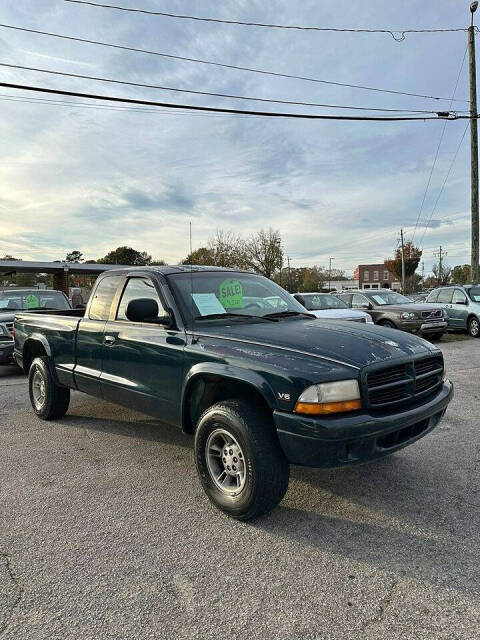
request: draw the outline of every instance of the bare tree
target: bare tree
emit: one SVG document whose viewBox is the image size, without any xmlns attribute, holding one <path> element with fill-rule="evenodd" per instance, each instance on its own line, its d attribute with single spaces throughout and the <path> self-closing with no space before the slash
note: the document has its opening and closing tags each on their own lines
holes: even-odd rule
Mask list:
<svg viewBox="0 0 480 640">
<path fill-rule="evenodd" d="M 255 271 L 269 278 L 271 278 L 275 271 L 280 270 L 283 264 L 283 250 L 281 244 L 280 231 L 270 228 L 267 230 L 261 230 L 249 238 L 244 244 L 243 250 L 246 264 Z"/>
<path fill-rule="evenodd" d="M 448 264 L 443 262 L 440 269 L 440 263 L 435 263 L 432 267 L 432 271 L 437 281 L 437 286 L 444 286 L 450 283 L 452 269 Z"/>
</svg>

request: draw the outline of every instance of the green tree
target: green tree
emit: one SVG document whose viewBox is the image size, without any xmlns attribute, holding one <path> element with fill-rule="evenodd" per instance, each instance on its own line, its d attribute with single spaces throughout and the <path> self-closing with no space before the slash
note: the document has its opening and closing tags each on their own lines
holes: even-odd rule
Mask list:
<svg viewBox="0 0 480 640">
<path fill-rule="evenodd" d="M 150 265 L 153 257 L 146 252 L 140 252 L 128 246 L 122 246 L 110 252 L 103 258 L 98 260 L 97 262 L 103 264 L 111 264 L 126 265 L 141 266 Z"/>
<path fill-rule="evenodd" d="M 79 263 L 83 261 L 83 253 L 78 250 L 74 250 L 66 254 L 65 262 L 70 263 Z"/>
<path fill-rule="evenodd" d="M 462 265 L 458 265 L 453 268 L 451 274 L 451 280 L 453 284 L 466 284 L 471 282 L 471 266 L 467 264 Z"/>
<path fill-rule="evenodd" d="M 203 265 L 211 266 L 215 264 L 215 257 L 214 252 L 210 249 L 206 247 L 201 247 L 191 252 L 183 261 L 182 259 L 182 264 Z"/>
</svg>

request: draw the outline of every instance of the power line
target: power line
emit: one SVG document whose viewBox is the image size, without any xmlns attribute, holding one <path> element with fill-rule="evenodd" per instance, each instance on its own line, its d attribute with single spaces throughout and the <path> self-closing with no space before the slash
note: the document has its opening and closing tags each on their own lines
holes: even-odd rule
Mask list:
<svg viewBox="0 0 480 640">
<path fill-rule="evenodd" d="M 298 119 L 321 120 L 366 121 L 387 121 L 391 122 L 400 121 L 417 121 L 438 120 L 446 116 L 448 120 L 471 119 L 471 115 L 459 115 L 453 112 L 439 112 L 438 117 L 429 115 L 415 116 L 382 116 L 370 115 L 366 116 L 315 114 L 304 114 L 281 112 L 268 112 L 226 108 L 160 102 L 137 99 L 86 93 L 19 84 L 0 82 L 0 87 L 51 94 L 69 96 L 131 104 L 135 104 L 196 111 L 219 113 L 239 114 L 266 117 L 277 117 Z"/>
<path fill-rule="evenodd" d="M 234 25 L 251 26 L 256 27 L 293 30 L 324 32 L 363 33 L 370 33 L 389 34 L 397 41 L 403 41 L 408 33 L 434 33 L 457 32 L 465 32 L 468 30 L 462 27 L 458 28 L 414 29 L 377 29 L 355 28 L 341 28 L 310 26 L 287 25 L 234 20 L 170 13 L 130 7 L 125 7 L 94 2 L 90 0 L 64 0 L 67 2 L 117 10 L 128 12 L 179 19 Z"/>
<path fill-rule="evenodd" d="M 120 112 L 132 112 L 156 114 L 175 116 L 221 118 L 228 117 L 248 118 L 252 116 L 245 115 L 206 113 L 192 113 L 188 111 L 174 110 L 155 108 L 128 107 L 100 104 L 86 104 L 82 102 L 73 101 L 53 100 L 41 98 L 29 97 L 29 98 L 14 96 L 7 94 L 0 94 L 0 101 L 8 101 L 30 104 L 37 104 L 49 106 L 59 106 L 98 110 Z"/>
<path fill-rule="evenodd" d="M 428 99 L 439 101 L 453 100 L 453 98 L 444 97 L 385 89 L 376 87 L 331 81 L 307 76 L 301 76 L 254 68 L 223 63 L 195 58 L 181 56 L 145 49 L 88 39 L 10 25 L 0 23 L 0 28 L 15 30 L 40 35 L 101 46 L 173 59 L 237 70 L 265 75 L 305 81 L 310 82 L 383 93 Z M 465 99 L 455 99 L 454 102 L 463 102 L 468 103 L 469 101 Z"/>
<path fill-rule="evenodd" d="M 427 229 L 429 226 L 438 203 L 443 192 L 451 172 L 464 139 L 466 133 L 469 126 L 469 122 L 464 130 L 462 136 L 455 152 L 441 188 L 436 200 L 429 218 L 424 230 L 420 244 L 422 246 L 423 242 Z"/>
<path fill-rule="evenodd" d="M 245 100 L 261 102 L 272 103 L 330 108 L 354 110 L 371 111 L 406 113 L 415 113 L 436 114 L 437 112 L 433 110 L 420 110 L 385 108 L 376 108 L 309 102 L 275 99 L 270 99 L 247 96 L 184 89 L 160 85 L 156 85 L 126 81 L 102 77 L 85 75 L 68 72 L 63 72 L 40 68 L 0 62 L 0 67 L 12 68 L 50 74 L 109 83 L 176 92 Z"/>
<path fill-rule="evenodd" d="M 446 121 L 443 127 L 441 133 L 434 158 L 425 190 L 420 208 L 412 237 L 412 243 L 413 243 L 417 229 L 423 210 L 432 177 L 435 167 L 446 129 Z M 453 103 L 453 99 L 456 93 L 466 57 L 467 49 L 466 47 L 465 50 L 462 61 L 456 81 L 453 93 L 452 101 L 450 103 L 449 108 L 451 108 Z"/>
</svg>

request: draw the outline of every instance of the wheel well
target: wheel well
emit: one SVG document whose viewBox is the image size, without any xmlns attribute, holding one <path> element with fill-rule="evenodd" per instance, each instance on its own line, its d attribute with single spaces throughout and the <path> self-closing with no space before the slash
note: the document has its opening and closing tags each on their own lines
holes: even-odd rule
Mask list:
<svg viewBox="0 0 480 640">
<path fill-rule="evenodd" d="M 24 372 L 28 373 L 30 368 L 31 364 L 36 357 L 45 356 L 47 355 L 46 351 L 42 343 L 36 340 L 30 340 L 25 344 L 23 354 L 23 366 Z"/>
<path fill-rule="evenodd" d="M 469 323 L 472 318 L 478 319 L 476 315 L 472 313 L 468 316 L 467 321 L 467 328 Z"/>
<path fill-rule="evenodd" d="M 269 406 L 263 395 L 252 385 L 242 381 L 225 378 L 212 374 L 197 376 L 189 386 L 184 399 L 182 427 L 183 431 L 187 433 L 194 433 L 198 419 L 205 410 L 212 405 L 227 399 L 243 399 L 253 406 L 263 409 L 270 410 Z"/>
</svg>

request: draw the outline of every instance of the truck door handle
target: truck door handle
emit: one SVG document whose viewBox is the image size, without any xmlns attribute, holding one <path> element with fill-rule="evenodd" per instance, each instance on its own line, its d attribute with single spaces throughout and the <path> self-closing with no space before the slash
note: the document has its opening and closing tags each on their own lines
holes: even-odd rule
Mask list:
<svg viewBox="0 0 480 640">
<path fill-rule="evenodd" d="M 108 346 L 112 346 L 113 345 L 115 341 L 115 338 L 116 337 L 107 335 L 105 336 L 103 341 L 104 345 Z"/>
</svg>

